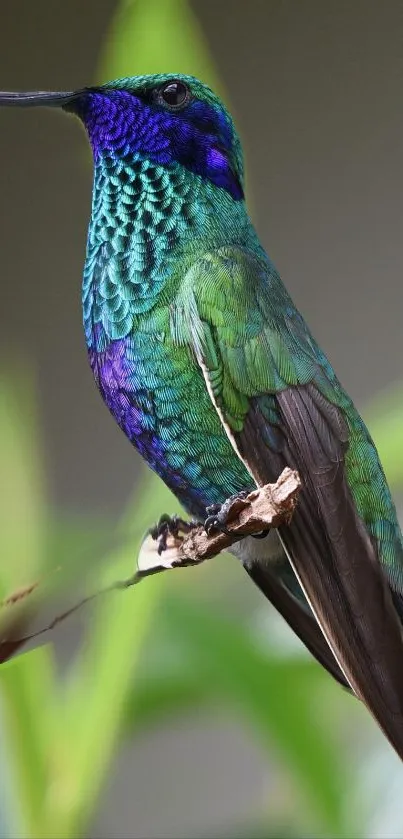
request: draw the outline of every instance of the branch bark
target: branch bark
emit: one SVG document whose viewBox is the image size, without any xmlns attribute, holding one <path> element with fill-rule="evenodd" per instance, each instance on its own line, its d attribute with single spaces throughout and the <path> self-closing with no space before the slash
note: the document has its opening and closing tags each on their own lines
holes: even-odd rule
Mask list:
<svg viewBox="0 0 403 839">
<path fill-rule="evenodd" d="M 27 622 L 37 610 L 32 607 L 32 594 L 42 588 L 39 583 L 31 584 L 9 595 L 0 606 L 4 610 L 0 633 L 0 663 L 6 661 L 26 642 L 47 632 L 95 598 L 113 591 L 132 587 L 147 577 L 173 568 L 197 565 L 217 555 L 245 537 L 289 523 L 293 514 L 301 487 L 301 483 L 298 473 L 286 467 L 275 484 L 268 484 L 254 490 L 245 498 L 236 497 L 225 502 L 225 532 L 218 531 L 207 534 L 203 524 L 190 528 L 183 522 L 183 532 L 168 533 L 164 551 L 160 554 L 158 539 L 149 534 L 141 548 L 135 573 L 125 580 L 119 580 L 81 599 L 68 609 L 54 617 L 49 624 L 30 634 L 23 634 Z M 22 604 L 26 604 L 26 611 L 20 612 Z"/>
<path fill-rule="evenodd" d="M 159 556 L 157 541 L 149 536 L 142 545 L 138 562 L 138 575 L 142 577 L 170 568 L 196 565 L 216 556 L 236 542 L 250 535 L 255 535 L 262 531 L 269 530 L 290 521 L 298 499 L 301 483 L 298 473 L 286 467 L 275 484 L 267 484 L 252 491 L 245 499 L 237 497 L 233 500 L 229 499 L 226 503 L 226 532 L 217 531 L 213 533 L 207 534 L 202 524 L 189 532 L 176 535 L 168 534 L 166 550 Z"/>
</svg>

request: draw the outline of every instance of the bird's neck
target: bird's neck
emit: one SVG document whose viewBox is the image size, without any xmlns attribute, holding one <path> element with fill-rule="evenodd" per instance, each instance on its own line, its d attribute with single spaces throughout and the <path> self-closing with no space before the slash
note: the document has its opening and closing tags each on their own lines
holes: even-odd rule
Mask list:
<svg viewBox="0 0 403 839">
<path fill-rule="evenodd" d="M 167 168 L 137 157 L 127 163 L 123 160 L 100 158 L 95 166 L 92 211 L 87 246 L 87 257 L 83 289 L 84 315 L 94 326 L 94 318 L 101 320 L 108 330 L 108 306 L 111 311 L 111 337 L 114 337 L 112 309 L 120 304 L 117 297 L 121 297 L 122 319 L 128 309 L 132 317 L 149 310 L 172 278 L 184 274 L 193 262 L 206 251 L 224 244 L 246 244 L 251 227 L 243 201 L 234 201 L 228 193 L 178 165 Z M 87 335 L 90 327 L 86 322 Z"/>
</svg>

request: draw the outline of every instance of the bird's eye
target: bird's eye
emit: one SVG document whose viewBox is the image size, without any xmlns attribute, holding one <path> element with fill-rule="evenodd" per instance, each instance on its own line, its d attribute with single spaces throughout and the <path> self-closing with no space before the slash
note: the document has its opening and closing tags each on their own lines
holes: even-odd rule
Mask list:
<svg viewBox="0 0 403 839">
<path fill-rule="evenodd" d="M 158 98 L 163 105 L 171 110 L 178 110 L 184 107 L 188 102 L 191 96 L 189 88 L 182 82 L 178 80 L 172 80 L 163 86 L 159 91 Z"/>
</svg>

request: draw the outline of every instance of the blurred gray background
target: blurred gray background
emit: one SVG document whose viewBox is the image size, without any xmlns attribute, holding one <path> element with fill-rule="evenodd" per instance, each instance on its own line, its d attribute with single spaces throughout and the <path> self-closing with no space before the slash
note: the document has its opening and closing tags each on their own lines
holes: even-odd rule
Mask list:
<svg viewBox="0 0 403 839">
<path fill-rule="evenodd" d="M 402 375 L 402 262 L 403 3 L 398 0 L 231 0 L 201 0 L 193 3 L 228 90 L 246 150 L 254 216 L 263 241 L 309 325 L 333 363 L 340 378 L 361 409 L 371 396 Z M 54 112 L 5 111 L 0 117 L 1 310 L 1 359 L 24 358 L 33 366 L 38 383 L 51 498 L 65 508 L 119 513 L 136 479 L 140 461 L 101 404 L 88 366 L 81 325 L 80 286 L 91 192 L 91 169 L 85 137 L 79 122 Z M 174 836 L 192 813 L 191 831 L 249 813 L 262 795 L 266 762 L 230 720 L 210 722 L 199 719 L 138 744 L 136 754 L 122 755 L 94 836 L 122 835 L 133 836 L 133 807 L 136 836 Z M 95 81 L 99 47 L 116 5 L 112 0 L 71 0 L 60 5 L 52 0 L 0 0 L 0 86 L 4 89 L 72 89 Z"/>
<path fill-rule="evenodd" d="M 253 192 L 254 213 L 261 237 L 319 342 L 330 357 L 343 383 L 361 407 L 370 395 L 401 375 L 402 176 L 403 84 L 403 2 L 391 0 L 336 0 L 258 0 L 223 2 L 205 0 L 193 3 L 227 86 L 247 152 L 249 186 Z M 135 453 L 129 457 L 127 442 L 100 403 L 87 363 L 81 326 L 80 285 L 91 191 L 91 170 L 85 136 L 78 122 L 54 111 L 9 111 L 1 113 L 1 282 L 2 296 L 0 337 L 2 357 L 27 354 L 38 376 L 53 498 L 70 506 L 119 510 L 133 483 L 138 463 Z M 110 0 L 70 0 L 62 5 L 48 0 L 1 0 L 0 73 L 2 89 L 69 89 L 93 82 L 99 48 L 116 4 Z"/>
</svg>

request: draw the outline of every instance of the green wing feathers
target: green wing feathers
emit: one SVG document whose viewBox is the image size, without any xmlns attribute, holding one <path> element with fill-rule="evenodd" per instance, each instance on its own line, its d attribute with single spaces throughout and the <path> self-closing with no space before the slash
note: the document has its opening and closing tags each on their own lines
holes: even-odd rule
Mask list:
<svg viewBox="0 0 403 839">
<path fill-rule="evenodd" d="M 402 635 L 399 615 L 403 562 L 402 539 L 390 493 L 372 441 L 362 421 L 294 305 L 270 262 L 240 247 L 223 247 L 204 256 L 187 272 L 175 304 L 175 329 L 178 340 L 190 343 L 204 375 L 206 386 L 232 444 L 258 484 L 275 480 L 286 465 L 298 470 L 304 486 L 291 524 L 278 529 L 286 553 L 336 661 L 356 694 L 365 702 L 399 753 L 403 756 L 403 700 Z M 323 655 L 313 636 L 317 656 Z M 396 593 L 393 601 L 388 582 Z"/>
<path fill-rule="evenodd" d="M 338 381 L 330 364 L 314 340 L 272 265 L 241 248 L 224 247 L 200 259 L 187 274 L 180 293 L 182 310 L 188 312 L 187 336 L 193 346 L 223 421 L 234 435 L 242 433 L 252 403 L 259 402 L 259 412 L 264 419 L 263 429 L 268 448 L 275 450 L 281 445 L 283 426 L 276 395 L 290 387 L 305 386 L 312 382 L 322 396 L 338 408 L 343 419 L 345 442 L 344 462 L 346 478 L 358 513 L 377 545 L 380 558 L 393 588 L 403 593 L 403 546 L 393 501 L 373 442 L 360 416 Z"/>
</svg>

